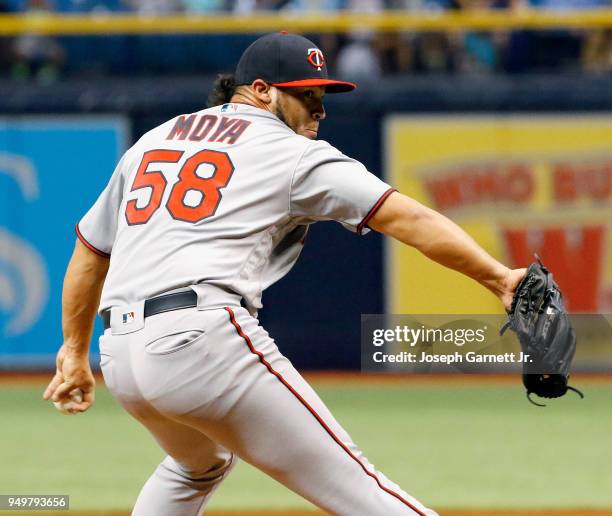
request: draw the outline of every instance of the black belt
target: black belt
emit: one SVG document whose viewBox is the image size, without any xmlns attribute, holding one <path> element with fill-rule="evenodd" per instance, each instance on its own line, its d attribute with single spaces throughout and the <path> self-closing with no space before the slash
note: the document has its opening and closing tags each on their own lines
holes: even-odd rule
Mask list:
<svg viewBox="0 0 612 516">
<path fill-rule="evenodd" d="M 195 291 L 190 289 L 190 290 L 168 294 L 145 300 L 144 306 L 144 318 L 161 313 L 186 308 L 197 307 L 197 295 Z M 105 330 L 110 328 L 111 316 L 111 310 L 109 309 L 104 311 L 101 315 Z"/>
</svg>

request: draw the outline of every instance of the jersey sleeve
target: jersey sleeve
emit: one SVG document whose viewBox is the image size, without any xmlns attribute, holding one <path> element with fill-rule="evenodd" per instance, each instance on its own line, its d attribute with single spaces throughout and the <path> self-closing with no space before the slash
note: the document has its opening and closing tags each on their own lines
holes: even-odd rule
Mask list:
<svg viewBox="0 0 612 516">
<path fill-rule="evenodd" d="M 311 221 L 324 220 L 336 220 L 346 228 L 359 234 L 368 232 L 367 223 L 390 194 L 395 190 L 366 169 L 361 163 L 346 156 L 326 142 L 318 141 L 310 144 L 302 156 L 294 172 L 290 195 L 290 215 Z"/>
<path fill-rule="evenodd" d="M 105 257 L 110 256 L 115 239 L 118 224 L 119 210 L 122 202 L 124 182 L 123 170 L 127 159 L 127 152 L 119 162 L 108 184 L 94 204 L 78 223 L 76 227 L 76 234 L 80 241 L 93 252 Z"/>
</svg>

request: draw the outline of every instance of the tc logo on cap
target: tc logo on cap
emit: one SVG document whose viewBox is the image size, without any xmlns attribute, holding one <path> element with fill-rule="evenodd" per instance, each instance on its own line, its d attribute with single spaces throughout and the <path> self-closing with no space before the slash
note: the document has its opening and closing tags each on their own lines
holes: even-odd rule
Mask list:
<svg viewBox="0 0 612 516">
<path fill-rule="evenodd" d="M 310 48 L 306 51 L 308 52 L 307 59 L 309 63 L 319 71 L 320 71 L 325 64 L 325 59 L 321 51 L 317 48 Z"/>
</svg>

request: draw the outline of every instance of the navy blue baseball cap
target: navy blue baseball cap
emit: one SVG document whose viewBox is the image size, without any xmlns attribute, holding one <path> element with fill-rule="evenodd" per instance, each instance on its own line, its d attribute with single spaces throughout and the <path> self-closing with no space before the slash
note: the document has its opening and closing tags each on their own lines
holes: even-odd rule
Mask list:
<svg viewBox="0 0 612 516">
<path fill-rule="evenodd" d="M 354 83 L 329 79 L 328 74 L 326 60 L 323 53 L 313 42 L 302 36 L 284 32 L 269 34 L 259 38 L 246 49 L 239 60 L 235 73 L 236 85 L 250 84 L 257 79 L 261 79 L 271 85 L 278 87 L 293 87 L 324 86 L 327 93 L 338 93 L 352 91 L 357 87 Z"/>
</svg>

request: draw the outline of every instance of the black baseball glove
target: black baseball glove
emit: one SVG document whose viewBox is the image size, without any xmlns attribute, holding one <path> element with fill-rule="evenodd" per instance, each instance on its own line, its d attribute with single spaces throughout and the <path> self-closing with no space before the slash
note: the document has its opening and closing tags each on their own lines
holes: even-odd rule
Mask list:
<svg viewBox="0 0 612 516">
<path fill-rule="evenodd" d="M 523 364 L 523 382 L 530 402 L 539 406 L 546 406 L 535 402 L 529 397 L 532 393 L 545 398 L 556 398 L 565 395 L 567 391 L 571 390 L 584 397 L 580 391 L 568 385 L 570 366 L 576 350 L 576 336 L 563 302 L 562 294 L 552 275 L 536 255 L 537 261 L 530 265 L 525 276 L 516 289 L 508 316 L 508 320 L 501 329 L 501 335 L 509 328 L 517 334 L 523 353 L 529 357 Z"/>
</svg>

